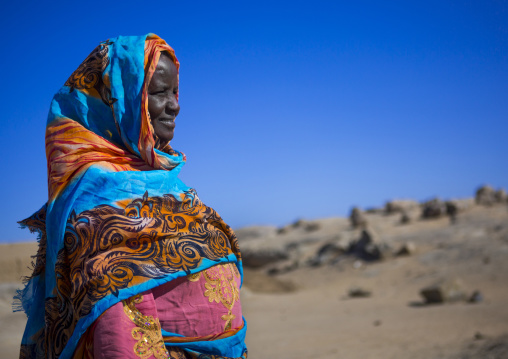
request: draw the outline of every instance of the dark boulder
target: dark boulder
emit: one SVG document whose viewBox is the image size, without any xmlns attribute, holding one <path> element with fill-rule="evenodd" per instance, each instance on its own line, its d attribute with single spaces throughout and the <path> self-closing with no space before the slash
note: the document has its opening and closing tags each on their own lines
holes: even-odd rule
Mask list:
<svg viewBox="0 0 508 359">
<path fill-rule="evenodd" d="M 289 255 L 286 250 L 280 249 L 252 249 L 249 248 L 242 250 L 242 262 L 245 267 L 255 268 L 259 268 L 283 260 L 289 259 Z"/>
<path fill-rule="evenodd" d="M 446 214 L 446 208 L 445 203 L 438 198 L 436 198 L 423 203 L 422 202 L 421 208 L 422 206 L 422 218 L 427 219 L 439 218 L 440 217 Z"/>
<path fill-rule="evenodd" d="M 333 264 L 339 260 L 340 256 L 345 254 L 347 251 L 347 249 L 340 245 L 340 242 L 332 242 L 326 243 L 320 247 L 315 256 L 309 260 L 308 264 L 312 266 L 318 266 L 326 264 Z"/>
<path fill-rule="evenodd" d="M 365 228 L 367 225 L 367 220 L 365 216 L 362 212 L 358 207 L 354 207 L 351 211 L 349 219 L 353 228 Z"/>
<path fill-rule="evenodd" d="M 424 299 L 426 304 L 449 303 L 460 301 L 466 301 L 468 298 L 467 294 L 460 280 L 456 279 L 452 280 L 443 280 L 421 290 L 420 293 Z"/>
<path fill-rule="evenodd" d="M 374 234 L 371 230 L 363 229 L 359 238 L 359 239 L 350 244 L 349 253 L 354 255 L 359 258 L 366 261 L 373 261 L 380 260 L 384 258 L 382 247 L 378 242 Z"/>
</svg>

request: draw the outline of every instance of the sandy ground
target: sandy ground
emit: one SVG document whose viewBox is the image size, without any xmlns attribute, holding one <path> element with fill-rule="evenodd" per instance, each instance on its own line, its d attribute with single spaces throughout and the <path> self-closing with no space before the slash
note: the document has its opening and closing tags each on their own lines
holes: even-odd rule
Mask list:
<svg viewBox="0 0 508 359">
<path fill-rule="evenodd" d="M 446 218 L 429 221 L 416 221 L 405 226 L 398 225 L 395 217 L 372 215 L 369 220 L 381 238 L 394 246 L 409 240 L 416 244 L 417 250 L 415 254 L 403 257 L 391 257 L 379 262 L 359 265 L 351 259 L 345 259 L 334 264 L 315 267 L 303 266 L 283 274 L 269 276 L 264 269 L 246 269 L 242 299 L 243 311 L 248 323 L 248 336 L 249 358 L 289 358 L 410 359 L 471 359 L 508 358 L 508 211 L 506 206 L 486 207 L 475 207 L 460 215 L 454 225 Z M 0 245 L 0 338 L 1 358 L 15 358 L 25 322 L 24 314 L 11 312 L 10 302 L 22 274 L 27 274 L 26 267 L 36 249 L 36 243 Z M 437 305 L 423 305 L 419 290 L 439 279 L 460 278 L 466 291 L 480 290 L 484 300 L 473 305 L 465 302 Z M 371 292 L 372 296 L 365 298 L 348 298 L 348 290 L 353 287 L 360 287 Z M 319 224 L 324 228 L 334 228 L 344 223 L 344 219 L 323 219 Z"/>
</svg>

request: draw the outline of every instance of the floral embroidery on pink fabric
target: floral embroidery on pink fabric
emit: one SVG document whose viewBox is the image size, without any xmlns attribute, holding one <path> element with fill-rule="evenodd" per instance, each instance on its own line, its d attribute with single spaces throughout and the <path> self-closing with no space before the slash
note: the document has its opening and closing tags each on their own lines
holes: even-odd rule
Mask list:
<svg viewBox="0 0 508 359">
<path fill-rule="evenodd" d="M 238 286 L 235 278 L 241 277 L 235 264 L 229 263 L 222 265 L 217 265 L 195 274 L 189 275 L 188 278 L 190 282 L 198 282 L 201 276 L 203 276 L 205 280 L 204 288 L 205 286 L 204 296 L 207 297 L 210 303 L 214 302 L 221 303 L 228 310 L 227 314 L 221 316 L 221 319 L 225 321 L 224 330 L 228 330 L 231 329 L 232 321 L 237 317 L 231 312 L 236 302 L 240 299 Z"/>
<path fill-rule="evenodd" d="M 133 349 L 135 354 L 142 359 L 147 359 L 153 356 L 157 359 L 166 359 L 169 357 L 169 353 L 166 349 L 161 332 L 161 327 L 158 318 L 143 315 L 135 306 L 136 303 L 141 303 L 143 299 L 142 295 L 137 295 L 121 302 L 123 302 L 125 314 L 137 325 L 132 331 L 132 337 L 137 341 Z"/>
</svg>

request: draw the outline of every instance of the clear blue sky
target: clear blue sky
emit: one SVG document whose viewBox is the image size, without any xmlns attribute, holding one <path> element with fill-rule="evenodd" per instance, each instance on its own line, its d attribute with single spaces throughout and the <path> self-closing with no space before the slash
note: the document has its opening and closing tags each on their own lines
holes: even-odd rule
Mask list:
<svg viewBox="0 0 508 359">
<path fill-rule="evenodd" d="M 50 1 L 3 2 L 0 6 L 1 50 L 1 100 L 2 122 L 0 142 L 2 147 L 0 186 L 4 203 L 1 207 L 2 242 L 28 240 L 35 237 L 15 224 L 39 208 L 47 199 L 44 133 L 47 112 L 53 95 L 94 47 L 109 37 L 155 32 L 173 46 L 180 61 L 180 113 L 172 147 L 187 153 L 188 161 L 180 176 L 189 185 L 195 187 L 203 201 L 217 210 L 233 228 L 253 224 L 283 225 L 300 217 L 313 218 L 347 214 L 351 206 L 380 206 L 392 198 L 468 197 L 483 182 L 508 189 L 508 3 L 504 1 L 290 1 L 163 1 L 150 3 L 152 8 L 145 8 L 140 1 L 118 1 L 116 5 L 106 1 Z"/>
</svg>

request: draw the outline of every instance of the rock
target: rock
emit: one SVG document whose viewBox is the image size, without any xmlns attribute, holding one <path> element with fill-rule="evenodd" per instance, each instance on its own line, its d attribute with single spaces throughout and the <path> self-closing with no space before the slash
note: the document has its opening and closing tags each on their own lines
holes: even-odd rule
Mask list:
<svg viewBox="0 0 508 359">
<path fill-rule="evenodd" d="M 395 254 L 397 256 L 404 256 L 413 255 L 416 251 L 416 245 L 412 242 L 406 242 L 399 248 Z"/>
<path fill-rule="evenodd" d="M 321 226 L 319 223 L 315 222 L 307 222 L 304 227 L 305 231 L 310 232 L 318 230 L 322 227 Z"/>
<path fill-rule="evenodd" d="M 277 234 L 284 234 L 289 232 L 289 229 L 286 225 L 285 227 L 281 227 L 277 229 Z"/>
<path fill-rule="evenodd" d="M 290 259 L 286 250 L 280 249 L 258 249 L 258 250 L 246 248 L 242 250 L 242 262 L 245 267 L 258 268 L 274 263 L 278 261 Z"/>
<path fill-rule="evenodd" d="M 445 202 L 445 206 L 446 214 L 449 216 L 451 223 L 455 223 L 457 218 L 457 216 L 463 209 L 460 202 L 452 200 L 450 200 Z"/>
<path fill-rule="evenodd" d="M 444 203 L 439 198 L 435 198 L 431 200 L 423 203 L 422 202 L 421 208 L 422 206 L 422 218 L 427 219 L 439 218 L 439 217 L 443 216 L 446 212 L 446 207 Z"/>
<path fill-rule="evenodd" d="M 293 259 L 288 259 L 290 260 L 281 261 L 274 263 L 276 264 L 271 265 L 269 269 L 267 270 L 267 274 L 272 275 L 274 275 L 286 273 L 294 270 L 298 268 L 298 261 Z"/>
<path fill-rule="evenodd" d="M 418 209 L 419 203 L 416 201 L 407 199 L 405 200 L 394 200 L 390 201 L 385 204 L 385 213 L 388 214 L 401 213 L 406 212 L 406 213 L 414 209 Z"/>
<path fill-rule="evenodd" d="M 359 239 L 351 244 L 348 253 L 352 254 L 366 261 L 370 261 L 381 260 L 384 256 L 383 257 L 382 247 L 378 242 L 376 236 L 372 230 L 363 229 Z"/>
<path fill-rule="evenodd" d="M 363 298 L 370 297 L 372 294 L 373 293 L 369 290 L 364 289 L 359 287 L 351 287 L 348 292 L 348 296 L 351 298 Z"/>
<path fill-rule="evenodd" d="M 306 221 L 300 218 L 300 219 L 297 220 L 291 224 L 291 227 L 295 228 L 299 228 L 303 226 L 306 222 Z"/>
<path fill-rule="evenodd" d="M 426 304 L 443 303 L 450 303 L 460 301 L 464 301 L 467 299 L 467 295 L 460 280 L 456 279 L 452 280 L 443 280 L 435 284 L 428 287 L 424 288 L 419 292 L 424 299 Z"/>
<path fill-rule="evenodd" d="M 339 242 L 329 242 L 320 247 L 315 256 L 309 260 L 309 265 L 314 266 L 319 266 L 325 264 L 332 264 L 337 261 L 340 256 L 346 253 L 348 248 L 346 248 Z"/>
<path fill-rule="evenodd" d="M 403 224 L 407 224 L 411 222 L 411 218 L 407 212 L 408 211 L 403 211 L 401 216 L 400 223 Z"/>
<path fill-rule="evenodd" d="M 474 339 L 476 340 L 480 340 L 485 339 L 485 336 L 480 332 L 476 332 L 474 335 Z"/>
<path fill-rule="evenodd" d="M 490 186 L 486 185 L 481 187 L 476 191 L 475 200 L 477 204 L 482 205 L 490 206 L 497 202 L 496 197 L 496 191 Z"/>
<path fill-rule="evenodd" d="M 323 242 L 310 242 L 306 243 L 294 242 L 288 245 L 287 247 L 290 252 L 289 255 L 290 259 L 294 259 L 299 267 L 309 265 L 309 263 L 313 261 L 316 256 L 316 254 L 321 246 L 323 246 Z"/>
<path fill-rule="evenodd" d="M 445 209 L 446 213 L 450 218 L 451 222 L 453 223 L 457 220 L 457 215 L 464 212 L 470 208 L 475 204 L 474 199 L 470 198 L 468 199 L 457 199 L 449 200 L 445 202 Z"/>
<path fill-rule="evenodd" d="M 277 234 L 286 234 L 290 232 L 295 229 L 301 228 L 302 226 L 305 222 L 303 219 L 297 219 L 296 221 L 290 224 L 283 227 L 278 228 L 277 230 Z"/>
<path fill-rule="evenodd" d="M 468 300 L 468 303 L 478 303 L 483 301 L 483 296 L 481 292 L 477 290 L 471 294 L 471 295 Z"/>
<path fill-rule="evenodd" d="M 382 321 L 380 320 L 375 320 L 373 323 L 374 326 L 380 326 L 382 323 Z"/>
<path fill-rule="evenodd" d="M 277 234 L 284 234 L 288 233 L 293 230 L 298 229 L 302 229 L 308 232 L 319 230 L 321 227 L 320 223 L 316 221 L 308 221 L 303 219 L 299 219 L 287 226 L 282 227 L 276 230 Z"/>
<path fill-rule="evenodd" d="M 495 198 L 496 202 L 501 203 L 507 203 L 508 201 L 508 196 L 507 192 L 503 189 L 501 188 L 495 192 Z"/>
<path fill-rule="evenodd" d="M 367 219 L 358 207 L 353 207 L 353 208 L 350 215 L 350 221 L 353 228 L 365 228 L 367 224 Z"/>
<path fill-rule="evenodd" d="M 446 214 L 452 218 L 456 217 L 456 216 L 459 212 L 460 209 L 458 204 L 454 201 L 447 201 L 445 202 Z"/>
</svg>

